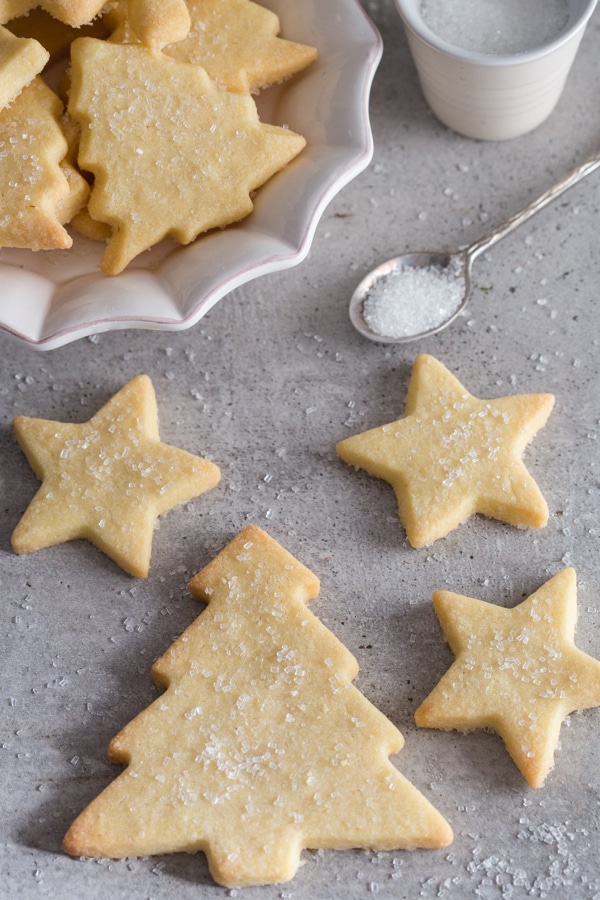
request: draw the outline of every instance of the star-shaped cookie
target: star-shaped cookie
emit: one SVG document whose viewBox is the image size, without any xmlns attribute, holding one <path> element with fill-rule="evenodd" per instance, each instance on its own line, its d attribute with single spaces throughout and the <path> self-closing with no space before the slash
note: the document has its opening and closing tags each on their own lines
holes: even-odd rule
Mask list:
<svg viewBox="0 0 600 900">
<path fill-rule="evenodd" d="M 159 438 L 156 400 L 152 383 L 146 375 L 140 375 L 127 384 L 86 423 L 74 424 L 20 416 L 14 420 L 15 435 L 42 484 L 12 535 L 12 547 L 19 555 L 77 538 L 87 539 L 133 576 L 144 577 L 148 574 L 154 525 L 158 516 L 175 505 L 190 500 L 216 485 L 221 477 L 218 467 L 205 459 L 163 443 Z"/>
<path fill-rule="evenodd" d="M 398 512 L 412 547 L 425 546 L 446 535 L 470 516 L 479 513 L 516 526 L 543 527 L 548 519 L 547 503 L 521 460 L 525 447 L 547 420 L 554 403 L 552 394 L 530 394 L 487 400 L 473 397 L 448 370 L 432 356 L 420 355 L 415 361 L 407 395 L 405 415 L 398 420 L 341 441 L 335 449 L 343 460 L 389 482 L 393 486 L 398 502 Z"/>
<path fill-rule="evenodd" d="M 430 728 L 466 730 L 490 727 L 503 738 L 508 752 L 531 786 L 540 787 L 553 764 L 562 720 L 573 711 L 600 705 L 600 662 L 574 646 L 574 636 L 577 613 L 576 577 L 573 568 L 566 568 L 515 608 L 509 609 L 468 597 L 444 591 L 434 592 L 433 602 L 445 636 L 457 659 L 415 713 L 416 725 Z"/>
</svg>

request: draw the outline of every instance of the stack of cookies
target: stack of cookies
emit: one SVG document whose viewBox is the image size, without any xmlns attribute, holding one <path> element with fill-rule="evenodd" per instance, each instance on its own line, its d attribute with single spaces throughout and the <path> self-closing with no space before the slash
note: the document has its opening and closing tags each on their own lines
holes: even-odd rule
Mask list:
<svg viewBox="0 0 600 900">
<path fill-rule="evenodd" d="M 261 122 L 252 94 L 297 73 L 316 58 L 316 48 L 279 38 L 280 24 L 277 15 L 249 0 L 118 0 L 114 2 L 47 0 L 40 4 L 26 0 L 0 0 L 0 136 L 1 246 L 35 250 L 71 248 L 70 224 L 89 238 L 108 242 L 100 266 L 107 275 L 119 274 L 135 257 L 169 235 L 185 245 L 203 233 L 239 221 L 253 210 L 251 194 L 302 151 L 306 140 L 289 129 Z M 47 84 L 57 80 L 60 71 L 56 92 Z"/>
</svg>

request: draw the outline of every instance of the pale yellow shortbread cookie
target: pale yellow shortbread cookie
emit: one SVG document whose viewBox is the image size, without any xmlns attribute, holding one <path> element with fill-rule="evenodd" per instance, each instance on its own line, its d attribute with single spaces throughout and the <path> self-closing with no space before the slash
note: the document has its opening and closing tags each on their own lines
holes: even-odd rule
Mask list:
<svg viewBox="0 0 600 900">
<path fill-rule="evenodd" d="M 316 47 L 279 38 L 280 20 L 276 14 L 251 0 L 188 0 L 191 28 L 186 38 L 165 48 L 166 53 L 181 61 L 188 61 L 204 67 L 212 79 L 232 90 L 259 90 L 288 78 L 309 66 L 317 57 Z"/>
<path fill-rule="evenodd" d="M 49 52 L 36 40 L 28 38 L 17 37 L 5 27 L 0 26 L 0 110 L 12 103 L 22 90 L 26 86 L 43 70 L 49 58 Z"/>
<path fill-rule="evenodd" d="M 230 887 L 287 881 L 296 873 L 302 848 L 440 848 L 452 841 L 451 827 L 423 796 L 387 759 L 402 747 L 402 734 L 350 683 L 359 669 L 353 656 L 305 607 L 319 592 L 318 578 L 264 532 L 249 525 L 191 581 L 191 592 L 209 606 L 154 665 L 151 676 L 165 693 L 123 729 L 109 746 L 109 760 L 127 765 L 127 769 L 94 800 L 72 825 L 63 841 L 66 851 L 76 856 L 118 857 L 204 851 L 215 881 Z"/>
<path fill-rule="evenodd" d="M 399 514 L 411 546 L 423 547 L 443 537 L 473 514 L 479 513 L 516 526 L 543 528 L 548 518 L 547 504 L 521 459 L 525 447 L 546 421 L 553 407 L 554 397 L 550 394 L 530 394 L 486 400 L 473 397 L 442 364 L 429 355 L 420 355 L 415 361 L 406 399 L 405 415 L 398 420 L 341 441 L 336 448 L 338 455 L 346 462 L 390 483 L 396 493 Z"/>
<path fill-rule="evenodd" d="M 63 225 L 70 223 L 76 215 L 80 214 L 84 211 L 90 194 L 90 187 L 88 183 L 78 170 L 67 160 L 64 160 L 61 164 L 61 169 L 69 185 L 69 195 L 56 205 L 56 216 L 59 222 Z"/>
<path fill-rule="evenodd" d="M 256 91 L 286 79 L 306 68 L 318 57 L 316 47 L 280 38 L 280 20 L 276 14 L 251 0 L 186 0 L 191 23 L 185 39 L 180 38 L 164 47 L 165 53 L 182 62 L 189 62 L 204 68 L 211 78 L 229 90 L 240 91 Z M 113 29 L 111 40 L 122 43 L 131 43 L 139 39 L 144 43 L 153 43 L 148 40 L 142 40 L 131 19 L 131 0 L 120 0 L 118 6 L 107 15 L 107 22 Z M 154 44 L 161 46 L 157 39 Z"/>
<path fill-rule="evenodd" d="M 509 609 L 446 591 L 435 592 L 433 600 L 440 623 L 456 660 L 414 715 L 417 725 L 431 728 L 467 730 L 490 727 L 501 736 L 511 757 L 532 787 L 540 787 L 553 765 L 562 720 L 574 710 L 600 706 L 600 663 L 573 645 L 577 611 L 576 580 L 574 569 L 567 568 L 547 582 L 526 600 L 514 608 Z"/>
<path fill-rule="evenodd" d="M 69 25 L 76 27 L 90 23 L 100 12 L 107 0 L 0 0 L 0 23 L 5 23 L 12 19 L 25 15 L 34 8 L 41 7 L 52 16 Z"/>
<path fill-rule="evenodd" d="M 100 242 L 107 242 L 110 238 L 112 231 L 109 225 L 105 223 L 97 221 L 90 216 L 88 208 L 84 207 L 71 219 L 70 224 L 77 232 L 88 239 Z"/>
<path fill-rule="evenodd" d="M 65 155 L 60 164 L 60 168 L 67 182 L 69 189 L 69 194 L 57 203 L 55 211 L 57 220 L 63 225 L 72 223 L 73 219 L 84 213 L 90 193 L 90 185 L 77 168 L 76 162 L 79 139 L 79 128 L 64 111 L 58 120 L 61 131 L 66 140 L 67 147 Z"/>
<path fill-rule="evenodd" d="M 19 416 L 14 421 L 15 433 L 30 464 L 42 484 L 12 535 L 13 550 L 18 553 L 26 553 L 78 538 L 88 539 L 128 572 L 142 578 L 148 574 L 154 525 L 159 515 L 176 505 L 200 495 L 218 483 L 221 474 L 217 466 L 202 458 L 164 443 L 159 438 L 156 399 L 150 378 L 142 374 L 129 382 L 86 423 L 76 424 Z"/>
<path fill-rule="evenodd" d="M 10 107 L 0 111 L 0 246 L 28 248 L 35 250 L 69 248 L 72 244 L 72 239 L 63 226 L 66 205 L 72 201 L 70 174 L 63 164 L 67 153 L 67 143 L 59 125 L 63 104 L 38 75 L 32 83 L 25 87 Z"/>
<path fill-rule="evenodd" d="M 68 112 L 82 125 L 79 164 L 94 175 L 94 185 L 88 207 L 91 217 L 109 225 L 113 231 L 101 263 L 104 272 L 115 275 L 139 254 L 169 235 L 186 245 L 203 232 L 238 221 L 250 213 L 254 206 L 250 194 L 301 152 L 306 140 L 290 130 L 260 123 L 253 99 L 248 94 L 232 93 L 217 87 L 200 67 L 171 60 L 160 51 L 140 45 L 120 45 L 83 37 L 72 44 L 73 79 Z"/>
<path fill-rule="evenodd" d="M 130 25 L 139 41 L 145 45 L 161 48 L 167 43 L 181 41 L 188 35 L 191 23 L 188 9 L 185 0 L 127 0 L 127 14 Z"/>
</svg>

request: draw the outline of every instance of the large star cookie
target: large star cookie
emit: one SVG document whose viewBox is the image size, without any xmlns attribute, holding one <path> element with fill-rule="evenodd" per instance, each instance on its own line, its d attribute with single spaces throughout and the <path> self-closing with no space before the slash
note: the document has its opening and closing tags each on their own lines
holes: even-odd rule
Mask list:
<svg viewBox="0 0 600 900">
<path fill-rule="evenodd" d="M 150 379 L 143 374 L 129 382 L 86 423 L 72 424 L 20 416 L 13 421 L 16 435 L 32 467 L 43 483 L 13 533 L 12 542 L 15 553 L 26 553 L 77 538 L 89 540 L 131 574 L 142 578 L 148 574 L 154 524 L 158 516 L 175 505 L 190 500 L 217 484 L 220 478 L 219 467 L 204 459 L 164 443 L 159 439 L 156 400 Z"/>
<path fill-rule="evenodd" d="M 388 756 L 403 747 L 403 736 L 351 683 L 359 668 L 353 656 L 305 606 L 319 591 L 319 579 L 274 540 L 253 525 L 239 533 L 191 582 L 192 593 L 209 606 L 153 666 L 152 677 L 165 693 L 127 725 L 109 746 L 109 760 L 128 766 L 80 815 L 65 836 L 64 847 L 72 855 L 116 858 L 178 852 L 206 852 L 212 876 L 221 884 L 231 887 L 287 881 L 295 874 L 303 848 L 344 849 L 355 847 L 369 849 L 442 848 L 452 840 L 451 828 L 433 806 L 389 761 Z"/>
<path fill-rule="evenodd" d="M 600 705 L 600 662 L 577 648 L 573 642 L 577 612 L 575 570 L 567 568 L 550 580 L 517 607 L 509 609 L 446 591 L 435 592 L 433 600 L 443 631 L 457 659 L 415 713 L 417 725 L 430 728 L 468 730 L 489 727 L 501 736 L 511 757 L 532 787 L 540 787 L 553 764 L 562 720 L 573 711 Z"/>
<path fill-rule="evenodd" d="M 249 94 L 229 92 L 215 85 L 201 67 L 173 60 L 154 48 L 133 44 L 118 44 L 82 37 L 74 42 L 71 49 L 73 79 L 68 111 L 81 126 L 79 166 L 95 175 L 89 208 L 92 218 L 110 225 L 113 232 L 102 260 L 103 272 L 117 275 L 133 258 L 168 235 L 185 245 L 207 230 L 225 226 L 246 217 L 253 209 L 252 193 L 304 149 L 305 139 L 288 129 L 261 123 L 254 102 Z"/>
<path fill-rule="evenodd" d="M 492 400 L 478 399 L 470 394 L 444 366 L 431 356 L 421 355 L 415 361 L 407 395 L 405 414 L 401 419 L 341 441 L 335 449 L 343 460 L 389 482 L 396 493 L 399 513 L 409 541 L 415 547 L 425 546 L 446 535 L 471 515 L 478 513 L 518 526 L 542 527 L 547 523 L 548 509 L 543 496 L 522 462 L 521 456 L 527 444 L 546 422 L 555 401 L 551 394 L 520 395 Z"/>
</svg>

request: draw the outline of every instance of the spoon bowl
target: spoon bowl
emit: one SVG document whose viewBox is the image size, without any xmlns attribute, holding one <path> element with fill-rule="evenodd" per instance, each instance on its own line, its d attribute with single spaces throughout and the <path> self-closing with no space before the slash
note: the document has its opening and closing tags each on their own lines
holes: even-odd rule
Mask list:
<svg viewBox="0 0 600 900">
<path fill-rule="evenodd" d="M 471 274 L 473 261 L 482 253 L 518 227 L 568 189 L 596 170 L 600 165 L 600 153 L 596 153 L 574 169 L 560 181 L 508 220 L 469 246 L 452 252 L 414 252 L 401 255 L 382 263 L 366 275 L 356 288 L 351 298 L 349 312 L 351 322 L 362 336 L 379 343 L 404 343 L 436 334 L 454 321 L 468 303 L 471 293 Z M 435 300 L 428 296 L 426 283 L 421 283 L 417 292 L 411 290 L 402 295 L 401 273 L 416 273 L 420 270 L 430 275 L 447 276 L 449 293 L 453 301 L 440 303 L 435 317 Z M 367 307 L 376 294 L 393 313 L 394 327 L 386 334 L 384 329 L 374 328 Z M 423 308 L 427 304 L 423 325 Z"/>
<path fill-rule="evenodd" d="M 359 333 L 372 340 L 382 343 L 404 343 L 434 334 L 449 325 L 462 311 L 471 296 L 471 261 L 466 251 L 453 253 L 424 251 L 401 254 L 382 263 L 368 273 L 358 285 L 351 298 L 349 312 L 351 322 Z M 448 306 L 434 312 L 410 309 L 402 306 L 402 297 L 397 298 L 396 327 L 391 334 L 380 334 L 374 327 L 368 312 L 368 301 L 375 286 L 389 283 L 392 291 L 392 282 L 405 271 L 420 269 L 448 276 L 448 283 L 455 289 L 460 285 L 460 299 L 458 303 L 451 300 Z"/>
</svg>

